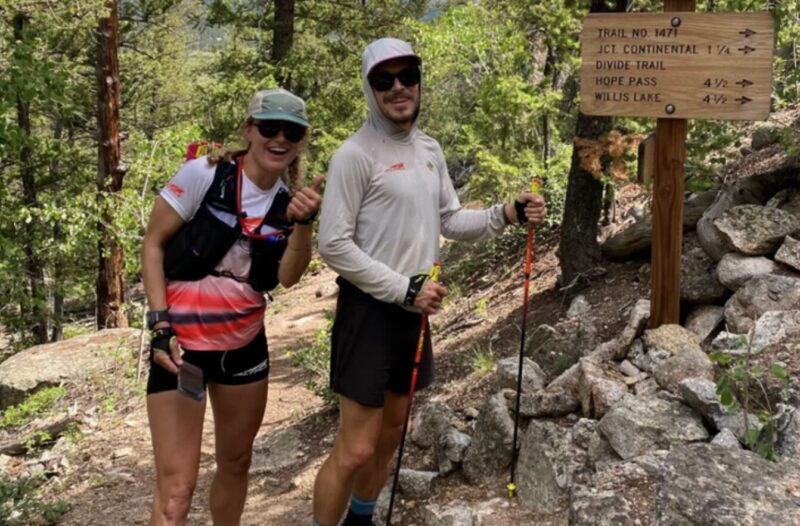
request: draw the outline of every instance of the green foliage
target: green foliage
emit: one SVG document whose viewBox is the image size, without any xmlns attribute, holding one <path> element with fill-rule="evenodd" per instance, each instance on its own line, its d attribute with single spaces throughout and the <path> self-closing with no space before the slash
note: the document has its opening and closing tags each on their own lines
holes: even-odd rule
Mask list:
<svg viewBox="0 0 800 526">
<path fill-rule="evenodd" d="M 329 376 L 330 366 L 330 334 L 332 326 L 333 315 L 328 313 L 324 322 L 316 331 L 312 342 L 297 349 L 287 352 L 287 356 L 294 367 L 298 367 L 310 372 L 312 376 L 306 383 L 307 388 L 322 399 L 325 404 L 331 405 L 336 403 L 338 399 L 336 395 L 330 388 Z"/>
<path fill-rule="evenodd" d="M 494 370 L 495 362 L 495 357 L 491 345 L 485 347 L 479 346 L 475 346 L 472 351 L 471 359 L 471 363 L 473 371 L 478 377 L 483 377 L 490 373 Z"/>
<path fill-rule="evenodd" d="M 728 354 L 720 352 L 713 352 L 708 355 L 712 361 L 722 367 L 723 371 L 718 379 L 716 392 L 720 398 L 720 403 L 731 411 L 736 412 L 743 410 L 745 415 L 754 414 L 754 410 L 747 395 L 746 391 L 751 384 L 757 385 L 766 393 L 761 382 L 765 372 L 760 365 L 752 363 L 750 355 L 739 358 L 735 358 Z M 748 426 L 745 432 L 744 440 L 747 447 L 767 460 L 776 460 L 775 443 L 777 438 L 776 429 L 776 416 L 768 398 L 767 406 L 755 412 L 761 425 L 761 430 L 754 427 L 749 427 L 749 421 L 746 421 Z M 770 365 L 770 374 L 780 381 L 785 391 L 789 388 L 790 377 L 782 364 L 775 362 Z M 745 400 L 741 404 L 735 397 L 734 391 L 736 385 L 745 387 Z"/>
<path fill-rule="evenodd" d="M 39 497 L 40 489 L 46 479 L 41 475 L 30 477 L 13 478 L 6 475 L 0 475 L 0 524 L 11 526 L 49 526 L 58 524 L 62 516 L 70 509 L 70 505 L 65 501 L 45 502 Z"/>
<path fill-rule="evenodd" d="M 53 407 L 57 401 L 66 395 L 66 389 L 61 386 L 55 386 L 42 389 L 27 397 L 23 402 L 9 407 L 4 411 L 0 420 L 0 429 L 11 427 L 18 427 L 24 425 L 35 417 L 44 413 Z"/>
</svg>

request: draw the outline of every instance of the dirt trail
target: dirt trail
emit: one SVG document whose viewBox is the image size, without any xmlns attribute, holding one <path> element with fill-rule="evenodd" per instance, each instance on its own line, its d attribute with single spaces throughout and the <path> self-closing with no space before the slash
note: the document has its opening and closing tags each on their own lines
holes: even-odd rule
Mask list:
<svg viewBox="0 0 800 526">
<path fill-rule="evenodd" d="M 144 397 L 122 403 L 111 418 L 99 418 L 80 445 L 80 466 L 64 479 L 65 487 L 60 497 L 72 502 L 72 509 L 61 523 L 70 526 L 106 526 L 147 524 L 154 480 L 154 468 Z M 298 346 L 301 340 L 311 340 L 316 329 L 324 322 L 325 312 L 335 307 L 335 297 L 317 298 L 314 293 L 331 285 L 335 276 L 330 270 L 322 270 L 315 275 L 307 276 L 298 286 L 276 295 L 267 312 L 267 329 L 271 359 L 270 388 L 268 406 L 257 441 L 261 441 L 277 430 L 289 426 L 301 428 L 304 437 L 329 443 L 325 438 L 335 420 L 334 412 L 322 410 L 323 403 L 304 386 L 309 374 L 290 365 L 285 352 Z M 286 477 L 253 476 L 242 525 L 302 525 L 310 522 L 310 490 L 316 470 L 328 448 L 317 442 L 313 454 L 305 454 L 293 469 L 285 470 Z M 188 524 L 211 524 L 208 511 L 208 493 L 214 469 L 213 413 L 207 408 L 198 485 L 192 505 Z M 264 460 L 256 457 L 254 464 Z"/>
</svg>

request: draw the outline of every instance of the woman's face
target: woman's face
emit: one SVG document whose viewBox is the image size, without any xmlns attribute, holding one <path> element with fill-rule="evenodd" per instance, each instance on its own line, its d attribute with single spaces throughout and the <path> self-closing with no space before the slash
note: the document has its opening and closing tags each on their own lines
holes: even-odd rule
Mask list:
<svg viewBox="0 0 800 526">
<path fill-rule="evenodd" d="M 286 121 L 270 121 L 256 121 L 248 122 L 245 127 L 245 137 L 250 145 L 249 152 L 256 164 L 264 171 L 271 174 L 282 174 L 297 156 L 303 143 L 302 139 L 294 141 L 289 138 L 298 139 L 300 126 Z"/>
</svg>

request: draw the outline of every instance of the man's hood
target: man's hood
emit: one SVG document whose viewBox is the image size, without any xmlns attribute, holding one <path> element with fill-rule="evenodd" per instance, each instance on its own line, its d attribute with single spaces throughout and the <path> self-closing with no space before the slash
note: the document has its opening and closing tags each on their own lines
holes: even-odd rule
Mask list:
<svg viewBox="0 0 800 526">
<path fill-rule="evenodd" d="M 368 80 L 369 73 L 376 65 L 389 60 L 399 58 L 415 58 L 421 65 L 421 59 L 414 52 L 409 44 L 401 40 L 393 38 L 383 38 L 374 41 L 367 46 L 362 57 L 362 88 L 367 100 L 369 110 L 368 123 L 375 128 L 385 133 L 393 139 L 402 141 L 411 138 L 416 132 L 416 118 L 410 132 L 406 132 L 384 116 L 380 109 Z"/>
</svg>

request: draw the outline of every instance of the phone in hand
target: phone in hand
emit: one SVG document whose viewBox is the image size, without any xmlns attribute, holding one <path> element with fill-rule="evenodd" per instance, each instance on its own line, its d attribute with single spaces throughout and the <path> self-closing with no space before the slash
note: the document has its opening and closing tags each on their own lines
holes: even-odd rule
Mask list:
<svg viewBox="0 0 800 526">
<path fill-rule="evenodd" d="M 178 391 L 198 401 L 204 400 L 205 391 L 203 379 L 203 371 L 198 367 L 184 360 L 179 368 L 178 379 Z"/>
</svg>

